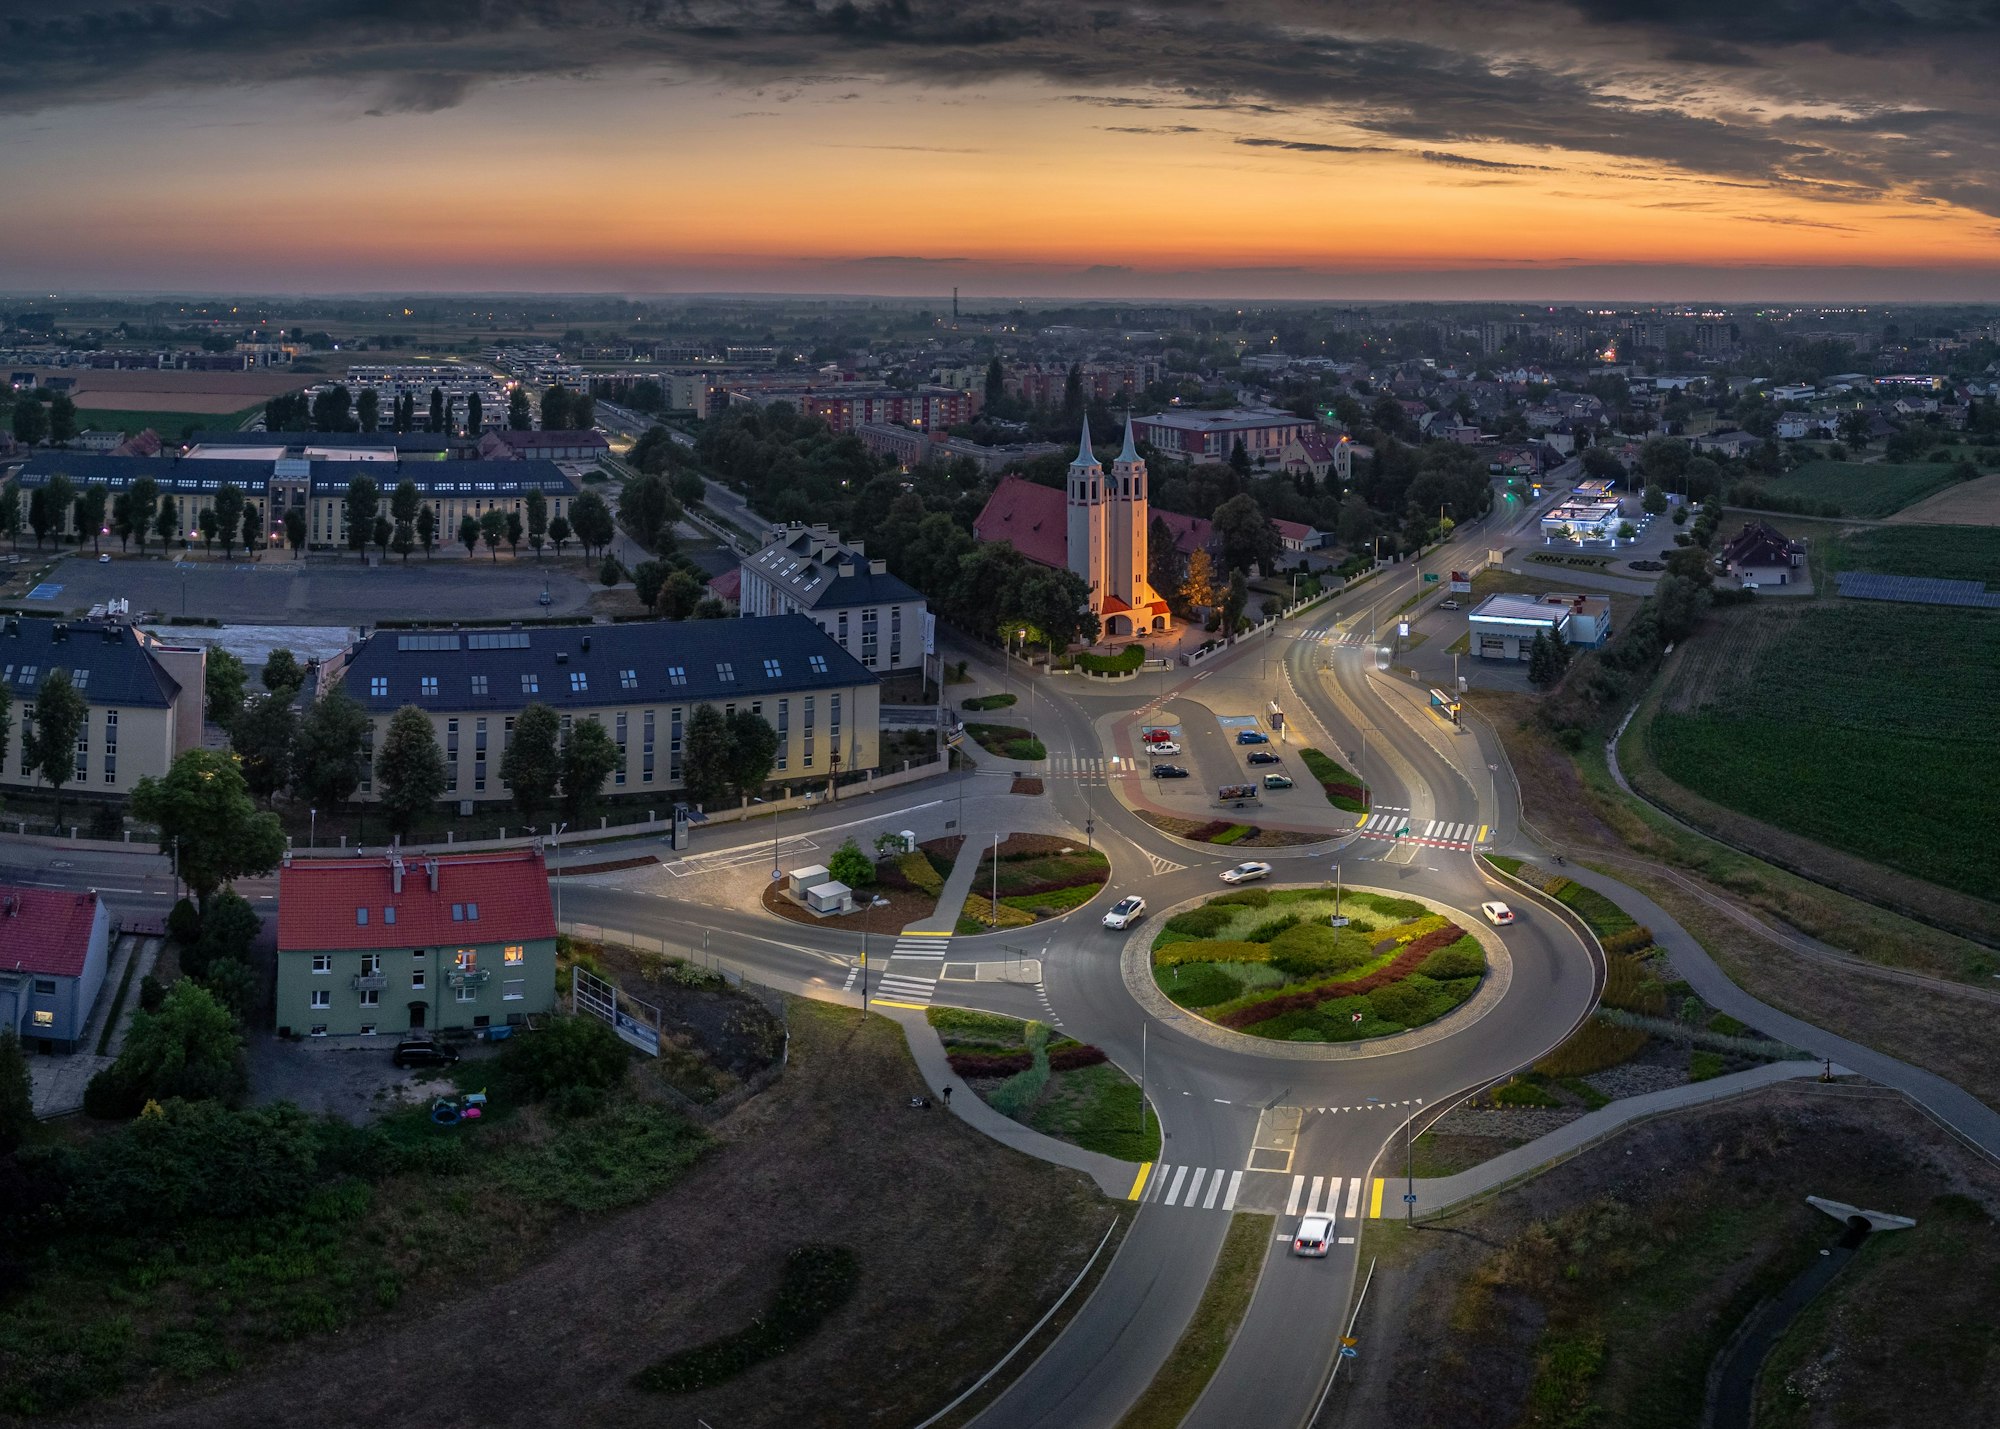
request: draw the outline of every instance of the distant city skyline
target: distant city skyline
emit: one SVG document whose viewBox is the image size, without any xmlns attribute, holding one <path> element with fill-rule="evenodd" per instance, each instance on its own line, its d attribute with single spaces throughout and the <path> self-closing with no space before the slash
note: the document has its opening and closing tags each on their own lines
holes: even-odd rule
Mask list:
<svg viewBox="0 0 2000 1429">
<path fill-rule="evenodd" d="M 821 293 L 1035 298 L 1848 301 L 2000 300 L 2000 36 L 1994 15 L 1914 0 L 1838 10 L 1787 0 L 1740 13 L 1694 0 L 1328 6 L 1289 0 L 1157 5 L 716 3 L 640 17 L 608 0 L 414 9 L 391 19 L 365 0 L 133 9 L 87 0 L 79 13 L 13 22 L 0 64 L 0 289 L 189 292 L 511 291 Z"/>
</svg>

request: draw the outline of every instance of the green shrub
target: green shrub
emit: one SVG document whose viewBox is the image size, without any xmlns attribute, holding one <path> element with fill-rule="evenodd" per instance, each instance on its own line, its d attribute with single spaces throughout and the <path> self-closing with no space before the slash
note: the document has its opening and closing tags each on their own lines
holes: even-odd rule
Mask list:
<svg viewBox="0 0 2000 1429">
<path fill-rule="evenodd" d="M 1271 890 L 1261 888 L 1248 888 L 1235 890 L 1212 898 L 1206 906 L 1213 907 L 1229 907 L 1242 906 L 1261 908 L 1268 906 L 1272 900 Z"/>
<path fill-rule="evenodd" d="M 1433 953 L 1417 969 L 1422 975 L 1440 981 L 1477 976 L 1485 972 L 1486 962 L 1483 947 L 1476 938 L 1469 935 Z"/>
<path fill-rule="evenodd" d="M 1606 1005 L 1632 1012 L 1655 1016 L 1665 1015 L 1667 1006 L 1667 993 L 1665 987 L 1650 977 L 1643 961 L 1627 956 L 1613 956 L 1606 959 L 1606 982 L 1601 1001 Z"/>
<path fill-rule="evenodd" d="M 1352 928 L 1337 929 L 1321 924 L 1302 924 L 1280 934 L 1270 945 L 1270 960 L 1273 966 L 1297 978 L 1306 979 L 1348 972 L 1371 961 L 1375 955 L 1366 935 Z"/>
<path fill-rule="evenodd" d="M 1170 970 L 1163 970 L 1156 978 L 1159 985 L 1177 1005 L 1193 1009 L 1209 1007 L 1229 1001 L 1241 995 L 1244 989 L 1243 983 L 1211 963 L 1198 962 Z"/>
<path fill-rule="evenodd" d="M 1360 892 L 1345 895 L 1357 906 L 1371 910 L 1386 917 L 1398 919 L 1415 919 L 1430 915 L 1432 911 L 1428 906 L 1415 900 Z"/>
<path fill-rule="evenodd" d="M 827 868 L 831 877 L 853 889 L 866 887 L 875 881 L 875 870 L 873 862 L 851 836 L 838 847 L 828 861 Z"/>
<path fill-rule="evenodd" d="M 1431 1020 L 1431 997 L 1432 985 L 1429 980 L 1413 977 L 1376 989 L 1366 995 L 1370 1010 L 1382 1021 L 1396 1023 L 1406 1027 Z"/>
<path fill-rule="evenodd" d="M 637 1388 L 669 1393 L 685 1393 L 717 1385 L 763 1361 L 778 1356 L 802 1342 L 850 1299 L 860 1274 L 859 1260 L 849 1248 L 835 1245 L 805 1245 L 787 1255 L 778 1291 L 768 1312 L 754 1318 L 747 1328 L 664 1358 L 633 1377 Z"/>
<path fill-rule="evenodd" d="M 165 998 L 166 985 L 151 973 L 142 975 L 139 985 L 139 1008 L 147 1012 L 157 1012 Z"/>
<path fill-rule="evenodd" d="M 1002 905 L 1029 912 L 1039 917 L 1051 916 L 1070 911 L 1087 903 L 1102 890 L 1103 884 L 1098 881 L 1034 893 L 1003 896 Z"/>
<path fill-rule="evenodd" d="M 539 1100 L 573 1085 L 609 1091 L 623 1082 L 630 1067 L 630 1051 L 608 1024 L 593 1016 L 564 1016 L 553 1019 L 545 1029 L 509 1040 L 500 1062 L 500 1073 L 523 1098 Z"/>
<path fill-rule="evenodd" d="M 1750 1032 L 1749 1026 L 1727 1014 L 1718 1012 L 1707 1020 L 1706 1026 L 1709 1031 L 1728 1036 L 1744 1036 Z"/>
<path fill-rule="evenodd" d="M 109 1134 L 93 1137 L 78 1151 L 73 1180 L 63 1204 L 64 1219 L 72 1225 L 118 1235 L 200 1219 L 245 1220 L 292 1215 L 316 1187 L 318 1139 L 312 1119 L 288 1103 L 236 1112 L 213 1101 L 168 1100 L 154 1111 Z"/>
<path fill-rule="evenodd" d="M 1716 1052 L 1704 1050 L 1691 1050 L 1689 1063 L 1690 1079 L 1697 1082 L 1712 1079 L 1721 1075 L 1725 1072 L 1727 1065 L 1723 1056 Z"/>
<path fill-rule="evenodd" d="M 1629 1059 L 1646 1045 L 1648 1035 L 1641 1029 L 1615 1025 L 1599 1017 L 1593 1017 L 1567 1040 L 1534 1065 L 1536 1072 L 1551 1078 L 1582 1076 L 1608 1069 Z"/>
<path fill-rule="evenodd" d="M 1516 1078 L 1501 1087 L 1492 1095 L 1496 1104 L 1503 1106 L 1551 1107 L 1561 1105 L 1561 1100 L 1534 1083 Z"/>
<path fill-rule="evenodd" d="M 967 697 L 961 701 L 962 708 L 969 711 L 982 712 L 1010 707 L 1017 703 L 1017 696 L 1011 693 L 1002 692 L 976 697 Z"/>
<path fill-rule="evenodd" d="M 1096 674 L 1123 674 L 1138 670 L 1145 660 L 1145 648 L 1138 644 L 1129 644 L 1118 655 L 1108 657 L 1085 653 L 1078 654 L 1075 658 L 1076 665 L 1085 671 Z"/>
<path fill-rule="evenodd" d="M 1213 836 L 1208 841 L 1216 845 L 1230 846 L 1255 836 L 1259 830 L 1255 825 L 1232 824 Z"/>
<path fill-rule="evenodd" d="M 157 1012 L 135 1011 L 119 1059 L 95 1074 L 85 1091 L 85 1111 L 94 1118 L 115 1119 L 137 1115 L 148 1100 L 178 1097 L 190 1100 L 235 1101 L 247 1085 L 242 1058 L 242 1038 L 233 1015 L 212 993 L 191 979 L 182 978 L 167 992 Z"/>
<path fill-rule="evenodd" d="M 1212 903 L 1174 914 L 1165 924 L 1167 930 L 1197 938 L 1213 937 L 1232 921 L 1235 915 L 1232 909 Z"/>
<path fill-rule="evenodd" d="M 1599 939 L 1606 955 L 1637 954 L 1652 946 L 1653 938 L 1649 928 L 1642 926 L 1635 926 Z"/>
<path fill-rule="evenodd" d="M 1258 943 L 1269 943 L 1286 931 L 1299 926 L 1301 921 L 1297 914 L 1287 914 L 1259 925 L 1245 935 L 1247 941 Z"/>
<path fill-rule="evenodd" d="M 957 1038 L 968 1038 L 996 1045 L 1012 1047 L 1023 1044 L 1026 1025 L 1020 1020 L 999 1015 L 962 1009 L 932 1006 L 926 1014 L 929 1024 L 941 1034 Z"/>
<path fill-rule="evenodd" d="M 169 938 L 185 947 L 194 944 L 201 934 L 201 921 L 199 912 L 192 900 L 183 897 L 174 904 L 167 918 L 166 926 Z"/>
</svg>

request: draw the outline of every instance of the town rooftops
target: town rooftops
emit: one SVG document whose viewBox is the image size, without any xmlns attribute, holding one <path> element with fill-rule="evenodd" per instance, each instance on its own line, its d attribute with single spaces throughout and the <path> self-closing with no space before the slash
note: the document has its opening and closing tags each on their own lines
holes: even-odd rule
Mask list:
<svg viewBox="0 0 2000 1429">
<path fill-rule="evenodd" d="M 281 952 L 440 947 L 486 942 L 553 938 L 557 933 L 542 853 L 531 848 L 467 855 L 430 856 L 400 855 L 330 859 L 289 859 L 279 872 L 278 946 Z"/>
<path fill-rule="evenodd" d="M 1135 418 L 1138 427 L 1154 426 L 1192 432 L 1245 431 L 1279 425 L 1311 427 L 1313 423 L 1289 411 L 1234 408 L 1221 410 L 1171 409 Z"/>
<path fill-rule="evenodd" d="M 581 488 L 553 462 L 540 460 L 352 461 L 264 457 L 248 460 L 208 457 L 189 459 L 43 452 L 26 461 L 19 478 L 26 490 L 45 486 L 52 475 L 65 475 L 76 488 L 102 483 L 113 494 L 127 491 L 139 478 L 151 478 L 163 495 L 214 493 L 227 482 L 247 491 L 262 489 L 277 475 L 291 475 L 302 465 L 315 492 L 344 496 L 349 480 L 362 475 L 374 481 L 385 496 L 402 480 L 411 480 L 423 495 L 500 496 L 536 490 L 559 495 L 573 495 Z"/>
<path fill-rule="evenodd" d="M 192 445 L 209 446 L 284 446 L 290 451 L 302 451 L 305 447 L 391 450 L 416 454 L 469 453 L 476 444 L 476 439 L 443 433 L 378 431 L 370 433 L 353 432 L 267 431 L 216 430 L 202 429 L 195 433 Z"/>
<path fill-rule="evenodd" d="M 87 960 L 98 903 L 95 892 L 81 893 L 0 885 L 0 972 L 20 972 L 54 976 L 81 977 Z"/>
<path fill-rule="evenodd" d="M 535 700 L 558 709 L 755 699 L 766 695 L 875 684 L 878 679 L 805 615 L 787 615 L 758 620 L 653 621 L 614 625 L 378 631 L 358 644 L 345 670 L 345 690 L 373 713 L 391 713 L 405 705 L 444 711 L 516 710 Z"/>
<path fill-rule="evenodd" d="M 1787 537 L 1766 522 L 1754 521 L 1745 524 L 1741 532 L 1723 546 L 1723 555 L 1732 567 L 1753 566 L 1796 566 L 1802 562 L 1806 550 L 1805 543 Z"/>
<path fill-rule="evenodd" d="M 582 446 L 608 450 L 608 443 L 602 433 L 593 429 L 573 430 L 519 430 L 503 429 L 495 433 L 503 443 L 518 452 L 532 452 L 542 450 Z"/>
<path fill-rule="evenodd" d="M 74 688 L 92 705 L 155 708 L 168 708 L 182 688 L 149 652 L 133 627 L 115 623 L 95 623 L 22 616 L 0 617 L 0 686 L 17 704 L 34 698 L 36 690 L 58 668 L 67 670 Z"/>
</svg>

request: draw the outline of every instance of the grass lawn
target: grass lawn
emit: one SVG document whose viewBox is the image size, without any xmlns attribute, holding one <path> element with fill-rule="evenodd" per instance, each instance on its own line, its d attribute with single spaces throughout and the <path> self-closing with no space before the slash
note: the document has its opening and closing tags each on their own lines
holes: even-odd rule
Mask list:
<svg viewBox="0 0 2000 1429">
<path fill-rule="evenodd" d="M 1728 635 L 1714 634 L 1675 663 L 1659 709 L 1642 733 L 1647 751 L 1664 776 L 1717 804 L 1904 873 L 1987 900 L 2000 899 L 2000 803 L 1991 796 L 1992 780 L 1968 775 L 1992 769 L 2000 751 L 1990 717 L 2000 698 L 2000 613 L 1855 601 L 1822 601 L 1797 611 L 1750 610 Z"/>
<path fill-rule="evenodd" d="M 665 1193 L 622 1212 L 559 1213 L 553 1235 L 522 1244 L 510 1206 L 522 1190 L 472 1176 L 413 1184 L 355 1221 L 362 1238 L 381 1230 L 393 1255 L 429 1264 L 428 1299 L 409 1292 L 373 1333 L 350 1332 L 199 1401 L 162 1394 L 132 1407 L 149 1429 L 246 1429 L 275 1422 L 404 1424 L 435 1397 L 446 1373 L 478 1358 L 479 1372 L 450 1375 L 455 1421 L 493 1426 L 687 1424 L 852 1426 L 917 1423 L 968 1387 L 1022 1337 L 1065 1290 L 1102 1239 L 1114 1213 L 1085 1177 L 1001 1148 L 953 1116 L 909 1110 L 908 1098 L 927 1089 L 896 1023 L 808 1000 L 789 1000 L 790 1056 L 784 1077 L 712 1127 L 713 1149 Z M 787 1352 L 713 1387 L 664 1399 L 631 1386 L 632 1375 L 666 1356 L 741 1329 L 769 1309 L 791 1251 L 812 1243 L 847 1247 L 859 1263 L 851 1300 Z M 513 1179 L 548 1196 L 567 1173 L 551 1146 Z M 241 1265 L 250 1287 L 283 1277 L 288 1263 L 274 1256 Z M 310 1305 L 299 1286 L 279 1283 L 271 1293 L 286 1307 Z M 940 1274 L 940 1246 L 978 1245 Z M 200 1322 L 185 1319 L 181 1343 L 204 1344 Z M 473 1239 L 496 1248 L 457 1270 Z M 242 1234 L 263 1238 L 283 1231 L 260 1223 Z M 587 1158 L 618 1166 L 615 1146 Z M 76 1330 L 80 1320 L 40 1320 Z"/>
<path fill-rule="evenodd" d="M 1971 526 L 1887 526 L 1846 530 L 1835 539 L 1815 543 L 1830 570 L 1852 570 L 1888 574 L 1984 581 L 1991 585 L 2000 584 L 2000 528 Z"/>
<path fill-rule="evenodd" d="M 1116 1429 L 1175 1429 L 1187 1415 L 1219 1367 L 1247 1310 L 1274 1236 L 1275 1216 L 1240 1212 L 1234 1215 L 1208 1282 L 1192 1320 L 1147 1389 L 1118 1423 Z"/>
<path fill-rule="evenodd" d="M 967 723 L 965 731 L 986 751 L 1004 758 L 1022 760 L 1038 760 L 1046 758 L 1046 750 L 1041 741 L 1026 729 L 1014 726 L 980 723 Z"/>
<path fill-rule="evenodd" d="M 1321 751 L 1313 748 L 1301 748 L 1300 757 L 1311 777 L 1318 782 L 1329 801 L 1334 807 L 1351 812 L 1364 812 L 1368 806 L 1366 788 L 1361 779 Z"/>
<path fill-rule="evenodd" d="M 1837 507 L 1844 515 L 1881 518 L 1956 482 L 1949 464 L 1928 462 L 1903 464 L 1820 461 L 1809 462 L 1779 478 L 1759 480 L 1751 484 L 1787 501 L 1825 502 Z"/>
<path fill-rule="evenodd" d="M 1336 900 L 1323 890 L 1243 889 L 1169 918 L 1153 942 L 1154 981 L 1173 1002 L 1215 1022 L 1253 1036 L 1296 1041 L 1350 1041 L 1392 1034 L 1433 1021 L 1473 996 L 1485 971 L 1484 951 L 1476 939 L 1416 901 L 1351 892 L 1340 903 L 1347 926 L 1329 925 Z"/>
<path fill-rule="evenodd" d="M 1097 1152 L 1133 1162 L 1156 1161 L 1162 1146 L 1158 1121 L 1149 1105 L 1140 1121 L 1141 1095 L 1137 1084 L 1093 1049 L 1054 1035 L 1042 1024 L 962 1009 L 932 1007 L 926 1014 L 967 1086 L 1002 1113 L 1046 1135 Z"/>
<path fill-rule="evenodd" d="M 220 413 L 78 408 L 79 429 L 122 430 L 129 435 L 135 435 L 150 427 L 165 441 L 180 441 L 188 431 L 203 429 L 221 431 L 238 430 L 245 419 L 263 410 L 265 403 L 259 402 L 230 413 Z"/>
</svg>

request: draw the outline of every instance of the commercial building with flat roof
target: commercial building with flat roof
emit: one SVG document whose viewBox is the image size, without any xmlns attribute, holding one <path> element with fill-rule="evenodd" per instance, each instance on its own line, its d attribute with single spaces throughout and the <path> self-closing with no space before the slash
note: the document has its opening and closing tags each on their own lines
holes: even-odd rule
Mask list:
<svg viewBox="0 0 2000 1429">
<path fill-rule="evenodd" d="M 602 794 L 673 793 L 685 784 L 685 732 L 695 710 L 709 704 L 728 714 L 744 710 L 770 723 L 779 737 L 773 780 L 803 783 L 878 767 L 879 679 L 804 614 L 784 614 L 758 620 L 653 621 L 614 625 L 377 631 L 322 669 L 322 685 L 339 679 L 370 716 L 369 757 L 396 711 L 412 705 L 430 716 L 447 769 L 446 801 L 484 804 L 511 798 L 499 767 L 519 714 L 532 702 L 554 707 L 566 728 L 577 719 L 597 720 L 611 736 L 619 758 Z M 358 791 L 363 801 L 377 799 L 370 768 Z"/>
<path fill-rule="evenodd" d="M 1487 598 L 1468 615 L 1470 653 L 1481 658 L 1514 661 L 1527 659 L 1536 634 L 1568 635 L 1571 612 L 1566 606 L 1547 604 L 1535 597 L 1515 594 L 1497 594 Z"/>
<path fill-rule="evenodd" d="M 1274 465 L 1281 463 L 1290 444 L 1316 429 L 1316 423 L 1289 412 L 1230 409 L 1226 410 L 1170 410 L 1134 418 L 1132 425 L 1137 440 L 1149 444 L 1164 456 L 1196 462 L 1226 462 L 1240 440 L 1253 464 Z"/>
</svg>

